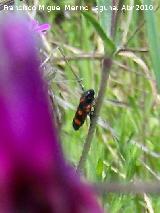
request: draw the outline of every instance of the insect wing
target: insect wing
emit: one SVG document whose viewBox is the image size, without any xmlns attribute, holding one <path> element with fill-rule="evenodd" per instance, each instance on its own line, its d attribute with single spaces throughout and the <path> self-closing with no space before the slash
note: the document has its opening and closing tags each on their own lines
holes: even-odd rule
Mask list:
<svg viewBox="0 0 160 213">
<path fill-rule="evenodd" d="M 85 109 L 85 103 L 80 102 L 80 103 L 77 109 L 75 116 L 73 120 L 73 128 L 76 130 L 78 130 L 83 124 L 86 118 L 88 113 Z"/>
<path fill-rule="evenodd" d="M 81 95 L 80 102 L 75 115 L 73 121 L 73 128 L 76 130 L 78 130 L 83 124 L 84 123 L 87 116 L 90 112 L 92 107 L 92 103 L 94 99 L 94 90 L 89 90 L 85 92 Z"/>
</svg>

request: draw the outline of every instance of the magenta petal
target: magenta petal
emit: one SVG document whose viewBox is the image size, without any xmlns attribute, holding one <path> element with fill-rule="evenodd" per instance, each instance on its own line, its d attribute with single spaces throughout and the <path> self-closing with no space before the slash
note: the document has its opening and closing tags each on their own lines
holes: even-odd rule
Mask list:
<svg viewBox="0 0 160 213">
<path fill-rule="evenodd" d="M 0 111 L 0 201 L 0 212 L 9 213 L 13 212 L 46 213 L 98 213 L 102 212 L 99 207 L 94 196 L 89 187 L 81 183 L 78 176 L 74 173 L 73 169 L 67 166 L 64 160 L 57 137 L 57 132 L 53 124 L 53 120 L 48 97 L 47 86 L 42 77 L 42 72 L 40 69 L 40 63 L 38 58 L 35 38 L 27 20 L 22 17 L 15 16 L 12 14 L 0 19 Z M 41 28 L 46 29 L 47 26 Z"/>
<path fill-rule="evenodd" d="M 50 29 L 50 25 L 46 23 L 47 24 L 42 24 L 36 27 L 35 30 L 35 31 L 40 32 L 44 32 Z"/>
<path fill-rule="evenodd" d="M 50 29 L 50 24 L 47 23 L 43 24 L 39 24 L 38 21 L 37 21 L 33 19 L 31 20 L 30 21 L 31 25 L 31 29 L 32 29 L 36 32 L 41 33 L 45 32 Z"/>
</svg>

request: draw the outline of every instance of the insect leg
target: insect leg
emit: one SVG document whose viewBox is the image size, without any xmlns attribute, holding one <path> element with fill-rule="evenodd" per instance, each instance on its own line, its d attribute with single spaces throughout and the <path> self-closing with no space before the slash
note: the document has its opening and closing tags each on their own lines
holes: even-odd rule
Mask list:
<svg viewBox="0 0 160 213">
<path fill-rule="evenodd" d="M 93 100 L 92 105 L 90 112 L 89 113 L 90 120 L 92 120 L 92 119 L 94 115 L 94 111 L 96 102 L 94 98 L 94 102 Z"/>
</svg>

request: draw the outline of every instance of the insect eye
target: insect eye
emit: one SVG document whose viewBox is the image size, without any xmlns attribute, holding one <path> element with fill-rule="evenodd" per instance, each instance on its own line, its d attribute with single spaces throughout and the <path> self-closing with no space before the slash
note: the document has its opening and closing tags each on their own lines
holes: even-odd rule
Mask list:
<svg viewBox="0 0 160 213">
<path fill-rule="evenodd" d="M 87 95 L 87 99 L 88 98 L 90 99 L 94 97 L 94 90 L 89 90 Z"/>
</svg>

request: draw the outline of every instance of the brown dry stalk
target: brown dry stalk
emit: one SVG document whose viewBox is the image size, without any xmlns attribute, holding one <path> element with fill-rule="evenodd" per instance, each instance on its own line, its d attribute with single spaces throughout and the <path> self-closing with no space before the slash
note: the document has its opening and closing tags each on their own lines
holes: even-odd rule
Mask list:
<svg viewBox="0 0 160 213">
<path fill-rule="evenodd" d="M 93 185 L 93 188 L 96 192 L 97 193 L 101 195 L 103 194 L 114 193 L 120 193 L 129 194 L 127 193 L 136 194 L 142 194 L 146 193 L 153 194 L 160 194 L 160 183 L 159 181 L 155 182 L 154 181 L 149 182 L 135 181 L 137 182 L 123 183 L 98 183 Z"/>
</svg>

